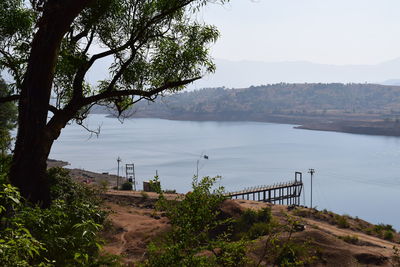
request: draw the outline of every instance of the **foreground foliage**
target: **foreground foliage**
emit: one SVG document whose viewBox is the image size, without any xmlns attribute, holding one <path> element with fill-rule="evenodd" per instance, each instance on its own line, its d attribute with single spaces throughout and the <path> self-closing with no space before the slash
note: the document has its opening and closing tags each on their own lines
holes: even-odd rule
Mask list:
<svg viewBox="0 0 400 267">
<path fill-rule="evenodd" d="M 282 224 L 274 220 L 271 213 L 271 209 L 267 207 L 256 211 L 248 209 L 235 218 L 223 212 L 221 208 L 226 198 L 223 194 L 223 187 L 212 188 L 220 177 L 205 177 L 199 181 L 196 176 L 192 184 L 193 188 L 192 192 L 187 193 L 183 200 L 167 201 L 164 197 L 159 187 L 160 198 L 157 204 L 159 209 L 163 211 L 170 220 L 173 229 L 148 246 L 148 259 L 141 264 L 146 267 L 171 266 L 254 266 L 266 265 L 283 266 L 303 266 L 312 262 L 315 258 L 308 243 L 294 242 L 291 235 L 296 231 L 298 222 L 292 218 L 288 217 L 286 222 Z M 249 258 L 249 253 L 252 248 L 259 250 L 257 258 Z M 158 183 L 158 177 L 156 177 L 154 183 Z M 286 237 L 282 238 L 283 233 Z"/>
<path fill-rule="evenodd" d="M 148 248 L 149 259 L 142 266 L 238 266 L 243 265 L 246 260 L 246 242 L 241 240 L 236 242 L 229 242 L 229 236 L 225 233 L 215 233 L 218 228 L 229 223 L 230 219 L 219 219 L 220 212 L 218 208 L 225 199 L 222 186 L 213 190 L 212 187 L 220 177 L 205 177 L 199 181 L 195 176 L 192 184 L 193 188 L 192 192 L 189 192 L 182 201 L 167 201 L 163 196 L 161 189 L 159 187 L 160 198 L 157 204 L 159 209 L 163 210 L 171 221 L 172 229 L 160 240 L 152 243 Z M 153 183 L 157 184 L 158 180 Z"/>
<path fill-rule="evenodd" d="M 226 0 L 209 1 L 205 0 L 70 0 L 66 1 L 54 0 L 1 0 L 0 5 L 0 71 L 8 72 L 12 77 L 9 91 L 4 95 L 0 94 L 0 103 L 18 100 L 18 132 L 16 139 L 12 165 L 10 171 L 10 182 L 19 189 L 21 194 L 33 203 L 38 203 L 47 208 L 51 202 L 46 174 L 46 160 L 53 144 L 63 130 L 72 120 L 85 127 L 83 122 L 92 107 L 97 104 L 112 107 L 118 115 L 139 101 L 146 100 L 152 101 L 159 96 L 182 90 L 187 85 L 214 71 L 215 66 L 209 53 L 209 48 L 216 40 L 219 34 L 216 28 L 206 24 L 194 14 L 203 6 L 211 2 L 222 3 Z M 99 72 L 99 66 L 103 68 L 103 73 Z"/>
<path fill-rule="evenodd" d="M 0 196 L 0 266 L 100 266 L 99 251 L 101 243 L 97 235 L 107 215 L 99 209 L 100 200 L 95 189 L 73 182 L 65 169 L 51 169 L 48 173 L 51 184 L 51 194 L 53 202 L 49 208 L 45 209 L 30 205 L 22 199 L 18 190 L 14 187 L 6 183 L 4 173 L 2 177 Z M 111 259 L 105 264 L 110 265 L 115 259 Z"/>
</svg>

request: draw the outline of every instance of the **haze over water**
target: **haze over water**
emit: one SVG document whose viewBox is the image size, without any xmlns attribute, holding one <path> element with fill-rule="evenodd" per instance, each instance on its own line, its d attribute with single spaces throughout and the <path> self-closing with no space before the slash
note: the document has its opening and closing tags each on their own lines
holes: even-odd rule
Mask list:
<svg viewBox="0 0 400 267">
<path fill-rule="evenodd" d="M 400 138 L 362 135 L 292 129 L 294 125 L 249 122 L 209 122 L 175 121 L 156 119 L 126 119 L 122 125 L 117 119 L 108 118 L 103 115 L 91 115 L 88 121 L 90 128 L 101 126 L 101 132 L 98 138 L 93 137 L 80 126 L 72 125 L 66 127 L 53 147 L 50 158 L 68 161 L 72 168 L 83 168 L 91 171 L 117 173 L 117 156 L 122 157 L 122 164 L 135 163 L 136 176 L 140 190 L 142 181 L 150 179 L 158 172 L 164 189 L 175 189 L 179 192 L 186 192 L 190 190 L 192 178 L 196 171 L 196 164 L 199 159 L 199 176 L 222 176 L 221 184 L 229 191 L 235 191 L 248 187 L 292 180 L 296 171 L 302 171 L 305 184 L 305 204 L 310 206 L 310 177 L 307 172 L 310 167 L 316 170 L 313 181 L 313 205 L 320 209 L 327 209 L 342 214 L 360 217 L 374 223 L 392 224 L 396 229 L 400 230 L 400 216 L 397 205 L 400 197 L 400 178 L 399 173 L 400 151 Z M 209 160 L 200 157 L 208 154 Z"/>
</svg>

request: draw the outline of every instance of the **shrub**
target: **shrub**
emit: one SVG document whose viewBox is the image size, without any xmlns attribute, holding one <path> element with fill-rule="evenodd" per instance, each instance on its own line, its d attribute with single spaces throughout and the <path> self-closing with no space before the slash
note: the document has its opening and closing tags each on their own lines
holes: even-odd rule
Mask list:
<svg viewBox="0 0 400 267">
<path fill-rule="evenodd" d="M 247 242 L 243 240 L 241 240 L 234 242 L 218 242 L 213 245 L 218 248 L 217 257 L 215 257 L 215 264 L 212 266 L 236 267 L 239 266 L 245 266 L 249 261 L 246 255 L 246 248 Z"/>
<path fill-rule="evenodd" d="M 270 230 L 262 245 L 261 250 L 257 255 L 260 255 L 257 266 L 264 262 L 266 263 L 266 266 L 308 266 L 317 258 L 312 255 L 313 251 L 309 241 L 303 242 L 295 242 L 292 237 L 293 234 L 300 223 L 295 218 L 288 216 L 285 224 L 280 224 L 270 223 Z M 280 236 L 284 233 L 286 233 L 285 237 Z"/>
<path fill-rule="evenodd" d="M 176 194 L 176 190 L 174 189 L 167 189 L 162 191 L 164 192 L 162 193 L 171 194 Z"/>
<path fill-rule="evenodd" d="M 364 232 L 368 235 L 373 235 L 374 231 L 374 229 L 370 227 L 366 228 L 362 231 Z"/>
<path fill-rule="evenodd" d="M 316 258 L 310 255 L 311 250 L 308 244 L 299 244 L 290 240 L 281 245 L 277 246 L 276 256 L 274 261 L 274 265 L 279 266 L 306 266 L 312 263 Z"/>
<path fill-rule="evenodd" d="M 258 219 L 258 221 L 266 223 L 270 223 L 272 219 L 272 217 L 271 208 L 267 207 L 265 207 L 258 211 L 257 215 Z"/>
<path fill-rule="evenodd" d="M 19 221 L 18 213 L 23 207 L 20 195 L 16 188 L 8 184 L 0 184 L 0 217 L 1 221 L 0 226 L 0 266 L 31 266 L 32 260 L 42 252 L 44 252 L 44 248 L 40 242 L 32 236 L 30 232 L 23 223 Z"/>
<path fill-rule="evenodd" d="M 392 232 L 396 232 L 393 228 L 393 226 L 389 224 L 377 224 L 379 225 L 374 225 L 374 226 L 373 230 L 378 234 L 380 235 L 382 232 L 387 231 Z"/>
<path fill-rule="evenodd" d="M 94 266 L 98 260 L 98 254 L 101 243 L 97 236 L 97 232 L 101 229 L 106 214 L 100 210 L 98 205 L 100 201 L 94 189 L 74 182 L 69 176 L 67 171 L 58 168 L 49 170 L 49 179 L 51 186 L 51 196 L 53 201 L 50 207 L 46 209 L 30 206 L 21 199 L 17 190 L 9 185 L 3 185 L 3 189 L 0 195 L 0 214 L 1 218 L 0 231 L 1 238 L 0 245 L 0 266 L 30 266 L 34 265 L 47 266 L 86 266 L 90 264 Z M 13 263 L 9 262 L 11 258 L 6 256 L 11 252 L 16 255 Z"/>
<path fill-rule="evenodd" d="M 349 228 L 350 226 L 350 225 L 346 217 L 344 216 L 336 215 L 335 218 L 335 222 L 338 226 L 340 228 Z"/>
<path fill-rule="evenodd" d="M 242 266 L 246 260 L 246 241 L 230 242 L 229 234 L 225 233 L 214 235 L 216 229 L 222 225 L 229 223 L 230 219 L 218 219 L 220 205 L 225 199 L 222 186 L 212 191 L 213 186 L 219 177 L 205 177 L 199 181 L 195 177 L 192 184 L 193 190 L 185 196 L 184 200 L 178 201 L 167 201 L 159 189 L 160 198 L 157 203 L 157 207 L 165 212 L 171 223 L 172 229 L 160 242 L 149 244 L 148 251 L 149 258 L 143 264 L 143 266 L 212 266 L 218 265 L 227 266 Z M 210 255 L 204 255 L 207 251 L 211 253 Z M 158 181 L 157 176 L 155 181 Z"/>
<path fill-rule="evenodd" d="M 245 237 L 252 239 L 256 239 L 260 236 L 267 234 L 269 231 L 269 225 L 272 218 L 271 209 L 268 207 L 256 211 L 249 209 L 245 210 L 238 220 L 233 222 L 233 226 L 236 238 L 239 239 Z"/>
<path fill-rule="evenodd" d="M 108 180 L 104 179 L 99 182 L 99 186 L 102 192 L 106 192 L 108 189 L 110 185 L 110 182 Z"/>
<path fill-rule="evenodd" d="M 133 190 L 133 184 L 130 182 L 126 182 L 121 185 L 121 190 Z"/>
<path fill-rule="evenodd" d="M 246 209 L 240 217 L 235 224 L 235 225 L 236 232 L 247 232 L 253 224 L 257 222 L 258 220 L 257 212 L 253 210 L 249 209 Z"/>
<path fill-rule="evenodd" d="M 392 231 L 386 230 L 384 233 L 383 238 L 386 240 L 392 241 L 394 237 L 394 235 Z"/>
<path fill-rule="evenodd" d="M 270 233 L 272 228 L 270 224 L 263 222 L 256 222 L 258 223 L 254 223 L 247 232 L 246 234 L 248 238 L 253 240 L 254 239 L 258 238 L 258 237 L 266 235 Z"/>
</svg>

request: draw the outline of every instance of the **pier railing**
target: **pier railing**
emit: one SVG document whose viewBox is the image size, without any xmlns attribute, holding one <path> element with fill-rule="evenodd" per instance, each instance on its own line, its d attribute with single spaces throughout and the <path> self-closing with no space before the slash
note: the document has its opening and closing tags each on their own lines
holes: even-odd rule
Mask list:
<svg viewBox="0 0 400 267">
<path fill-rule="evenodd" d="M 303 187 L 302 176 L 300 172 L 296 172 L 294 181 L 278 183 L 271 185 L 263 185 L 252 187 L 246 188 L 239 191 L 226 193 L 226 197 L 227 196 L 233 199 L 243 199 L 250 200 L 267 202 L 276 204 L 287 205 L 300 205 L 300 198 Z M 300 179 L 296 179 L 299 174 Z"/>
</svg>

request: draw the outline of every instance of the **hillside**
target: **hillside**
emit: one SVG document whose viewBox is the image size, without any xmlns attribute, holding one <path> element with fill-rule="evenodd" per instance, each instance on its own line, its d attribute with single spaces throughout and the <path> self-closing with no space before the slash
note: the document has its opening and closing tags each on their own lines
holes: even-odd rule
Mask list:
<svg viewBox="0 0 400 267">
<path fill-rule="evenodd" d="M 237 199 L 223 201 L 219 207 L 221 218 L 228 218 L 238 221 L 245 216 L 247 210 L 259 211 L 266 208 L 271 210 L 270 225 L 274 231 L 263 233 L 259 233 L 247 243 L 246 255 L 250 261 L 244 265 L 227 265 L 231 266 L 272 266 L 267 255 L 274 256 L 273 252 L 266 252 L 266 248 L 272 249 L 271 244 L 293 241 L 292 246 L 296 255 L 305 255 L 311 259 L 309 264 L 299 264 L 294 266 L 399 266 L 400 260 L 397 248 L 400 241 L 400 234 L 390 225 L 381 224 L 375 225 L 367 222 L 359 218 L 348 215 L 339 215 L 326 210 L 320 210 L 303 207 L 286 206 L 248 200 Z M 103 209 L 109 212 L 108 220 L 101 234 L 105 241 L 102 254 L 118 255 L 125 266 L 135 266 L 149 257 L 148 247 L 151 242 L 159 242 L 166 234 L 172 230 L 173 223 L 168 216 L 168 212 L 156 209 L 156 203 L 159 197 L 157 193 L 150 192 L 111 190 L 115 184 L 114 180 L 106 178 L 109 182 L 107 191 L 102 191 Z M 176 204 L 186 199 L 192 192 L 185 194 L 164 194 L 165 198 Z M 101 186 L 104 179 L 104 174 L 91 173 L 93 180 L 92 185 L 97 184 Z M 76 172 L 70 173 L 74 179 L 81 180 L 81 175 Z"/>
<path fill-rule="evenodd" d="M 398 233 L 394 233 L 393 239 L 387 240 L 373 234 L 373 229 L 377 227 L 358 218 L 353 218 L 349 216 L 341 216 L 330 212 L 298 207 L 294 209 L 289 209 L 285 206 L 245 200 L 229 200 L 223 205 L 222 209 L 233 217 L 247 209 L 259 210 L 264 207 L 270 207 L 274 220 L 284 223 L 288 215 L 297 220 L 305 226 L 304 230 L 293 233 L 294 240 L 300 243 L 309 242 L 311 250 L 315 252 L 315 260 L 309 266 L 397 266 L 399 258 L 394 258 L 395 254 L 394 246 L 398 246 L 399 238 Z M 157 237 L 170 230 L 171 226 L 164 214 L 154 210 L 154 204 L 158 195 L 150 193 L 146 198 L 138 192 L 120 192 L 110 190 L 104 196 L 106 209 L 112 211 L 110 215 L 110 227 L 102 234 L 106 241 L 104 251 L 116 255 L 121 255 L 124 262 L 129 266 L 147 258 L 146 249 L 148 244 L 152 241 L 157 240 Z M 268 236 L 262 236 L 250 244 L 248 255 L 256 263 L 263 253 L 261 248 L 268 242 Z M 333 218 L 344 218 L 348 225 L 336 225 Z M 280 238 L 287 238 L 284 233 Z M 257 266 L 249 264 L 245 266 Z M 261 266 L 269 266 L 262 263 Z"/>
<path fill-rule="evenodd" d="M 272 85 L 253 86 L 249 88 L 239 89 L 212 88 L 180 93 L 157 99 L 154 103 L 150 102 L 138 102 L 129 113 L 133 113 L 134 117 L 153 117 L 178 120 L 245 121 L 255 121 L 300 124 L 300 128 L 357 133 L 400 136 L 399 124 L 400 118 L 400 86 L 388 86 L 373 84 L 343 84 L 339 83 L 325 84 L 293 84 L 281 83 Z M 98 109 L 94 113 L 104 112 L 104 110 Z"/>
</svg>

